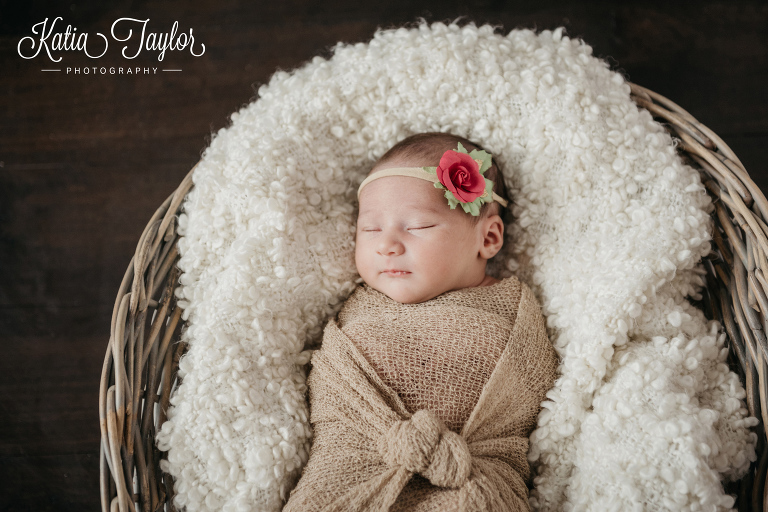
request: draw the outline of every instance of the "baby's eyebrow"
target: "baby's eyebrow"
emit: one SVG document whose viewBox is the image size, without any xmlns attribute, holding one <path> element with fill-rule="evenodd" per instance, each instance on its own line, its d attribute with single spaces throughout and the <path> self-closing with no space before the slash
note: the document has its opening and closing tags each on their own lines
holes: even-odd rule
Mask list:
<svg viewBox="0 0 768 512">
<path fill-rule="evenodd" d="M 362 216 L 369 213 L 375 210 L 372 208 L 367 208 L 359 210 L 359 216 Z"/>
<path fill-rule="evenodd" d="M 432 204 L 429 204 L 422 207 L 426 210 L 432 213 L 439 214 L 440 214 L 444 213 L 444 209 Z"/>
</svg>

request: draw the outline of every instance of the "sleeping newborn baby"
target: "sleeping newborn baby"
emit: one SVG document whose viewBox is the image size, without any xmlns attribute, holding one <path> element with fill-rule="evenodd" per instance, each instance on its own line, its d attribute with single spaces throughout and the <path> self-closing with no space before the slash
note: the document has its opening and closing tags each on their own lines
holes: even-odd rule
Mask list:
<svg viewBox="0 0 768 512">
<path fill-rule="evenodd" d="M 362 282 L 326 326 L 321 348 L 313 354 L 307 382 L 313 438 L 309 459 L 283 511 L 455 511 L 527 511 L 531 471 L 527 460 L 528 442 L 547 391 L 553 386 L 557 371 L 558 358 L 547 336 L 543 316 L 531 290 L 514 276 L 499 280 L 486 274 L 487 261 L 502 249 L 504 226 L 499 212 L 505 206 L 503 177 L 489 154 L 466 139 L 443 133 L 423 133 L 406 138 L 383 155 L 360 186 L 355 260 Z"/>
</svg>

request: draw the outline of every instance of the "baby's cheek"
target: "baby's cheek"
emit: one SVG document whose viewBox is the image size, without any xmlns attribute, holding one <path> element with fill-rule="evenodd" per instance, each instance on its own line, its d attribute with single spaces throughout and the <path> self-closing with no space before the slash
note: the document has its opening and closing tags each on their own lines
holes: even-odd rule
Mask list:
<svg viewBox="0 0 768 512">
<path fill-rule="evenodd" d="M 361 260 L 361 255 L 360 253 L 361 249 L 359 243 L 360 242 L 356 242 L 355 247 L 355 251 L 354 255 L 355 263 L 356 267 L 360 268 Z"/>
<path fill-rule="evenodd" d="M 368 259 L 365 243 L 361 244 L 359 239 L 355 246 L 355 263 L 357 270 L 359 274 L 363 275 L 367 272 L 369 264 L 369 257 Z"/>
<path fill-rule="evenodd" d="M 452 255 L 454 254 L 457 249 L 456 247 L 445 243 L 434 243 L 429 248 L 428 264 L 438 273 L 443 274 L 450 272 L 451 268 Z"/>
</svg>

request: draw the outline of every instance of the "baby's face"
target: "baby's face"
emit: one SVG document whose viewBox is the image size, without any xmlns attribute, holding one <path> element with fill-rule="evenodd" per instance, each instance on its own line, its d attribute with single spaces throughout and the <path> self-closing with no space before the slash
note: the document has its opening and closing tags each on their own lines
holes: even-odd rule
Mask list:
<svg viewBox="0 0 768 512">
<path fill-rule="evenodd" d="M 451 210 L 442 190 L 436 189 L 430 181 L 404 176 L 389 176 L 372 181 L 364 187 L 360 195 L 357 225 L 355 258 L 358 272 L 367 284 L 400 303 L 416 303 L 431 299 L 447 291 L 478 285 L 485 276 L 486 260 L 479 254 L 483 244 L 482 221 L 474 227 L 461 207 Z M 413 165 L 403 162 L 382 165 L 379 169 Z"/>
</svg>

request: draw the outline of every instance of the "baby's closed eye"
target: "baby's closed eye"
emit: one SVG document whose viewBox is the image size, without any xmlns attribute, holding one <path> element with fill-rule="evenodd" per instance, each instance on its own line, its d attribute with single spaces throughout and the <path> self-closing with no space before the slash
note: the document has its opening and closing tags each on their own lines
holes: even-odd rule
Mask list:
<svg viewBox="0 0 768 512">
<path fill-rule="evenodd" d="M 417 223 L 415 224 L 407 225 L 403 228 L 408 231 L 417 230 L 425 230 L 431 228 L 437 227 L 437 223 L 423 223 L 419 224 Z M 382 230 L 380 227 L 370 226 L 364 226 L 359 229 L 359 231 L 364 232 L 378 232 Z"/>
</svg>

